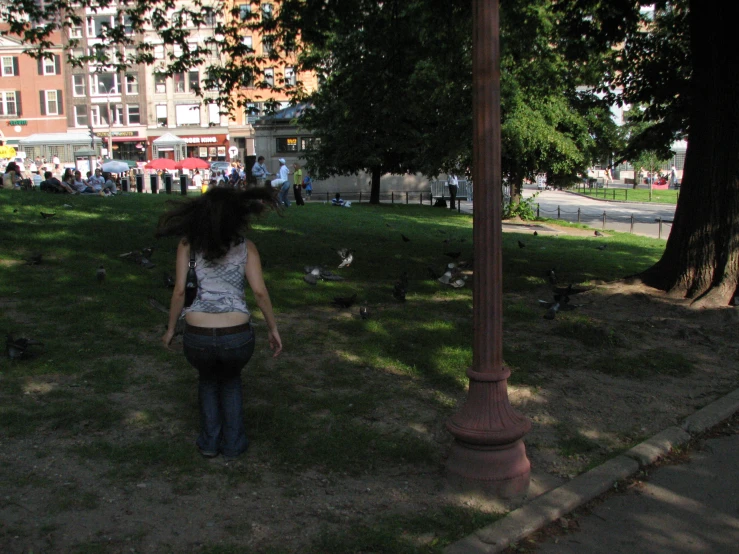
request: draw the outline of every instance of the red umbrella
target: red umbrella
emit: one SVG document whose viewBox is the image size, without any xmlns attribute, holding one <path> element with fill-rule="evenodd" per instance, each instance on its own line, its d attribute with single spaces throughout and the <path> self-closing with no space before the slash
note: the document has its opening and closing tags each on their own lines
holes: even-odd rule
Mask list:
<svg viewBox="0 0 739 554">
<path fill-rule="evenodd" d="M 199 158 L 189 157 L 179 161 L 176 165 L 177 169 L 185 169 L 189 170 L 200 169 L 209 169 L 211 165 L 207 162 Z"/>
<path fill-rule="evenodd" d="M 166 158 L 158 158 L 151 161 L 145 165 L 145 169 L 164 170 L 173 170 L 177 169 L 176 161 Z"/>
</svg>

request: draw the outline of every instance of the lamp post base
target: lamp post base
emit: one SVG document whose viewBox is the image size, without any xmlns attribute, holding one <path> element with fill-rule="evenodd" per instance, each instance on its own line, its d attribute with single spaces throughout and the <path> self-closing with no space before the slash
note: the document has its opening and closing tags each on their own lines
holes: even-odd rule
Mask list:
<svg viewBox="0 0 739 554">
<path fill-rule="evenodd" d="M 520 439 L 512 443 L 492 446 L 475 445 L 456 440 L 452 448 L 447 463 L 447 473 L 449 484 L 456 489 L 468 492 L 478 492 L 488 496 L 506 499 L 516 499 L 525 495 L 528 491 L 530 480 L 530 463 L 527 457 L 523 441 Z"/>
</svg>

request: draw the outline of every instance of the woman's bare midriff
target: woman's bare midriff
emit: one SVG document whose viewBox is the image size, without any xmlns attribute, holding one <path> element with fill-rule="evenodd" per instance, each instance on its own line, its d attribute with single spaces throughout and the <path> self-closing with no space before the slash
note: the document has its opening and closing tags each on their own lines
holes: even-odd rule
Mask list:
<svg viewBox="0 0 739 554">
<path fill-rule="evenodd" d="M 185 315 L 185 319 L 188 324 L 198 327 L 217 328 L 221 328 L 235 326 L 249 322 L 250 315 L 240 312 L 215 313 L 193 312 L 189 312 Z"/>
</svg>

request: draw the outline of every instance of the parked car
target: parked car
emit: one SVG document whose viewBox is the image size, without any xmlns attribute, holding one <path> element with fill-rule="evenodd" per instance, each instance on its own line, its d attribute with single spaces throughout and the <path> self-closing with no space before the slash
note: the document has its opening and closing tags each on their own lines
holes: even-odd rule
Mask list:
<svg viewBox="0 0 739 554">
<path fill-rule="evenodd" d="M 210 169 L 211 173 L 225 171 L 230 171 L 231 165 L 229 162 L 223 161 L 216 161 L 210 163 Z"/>
</svg>

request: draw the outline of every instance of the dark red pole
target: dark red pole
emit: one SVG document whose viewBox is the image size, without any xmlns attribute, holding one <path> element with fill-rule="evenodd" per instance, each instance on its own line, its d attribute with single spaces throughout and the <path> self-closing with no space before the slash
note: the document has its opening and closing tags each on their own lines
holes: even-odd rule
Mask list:
<svg viewBox="0 0 739 554">
<path fill-rule="evenodd" d="M 500 93 L 499 0 L 473 0 L 473 180 L 476 191 L 473 209 L 475 270 L 473 290 L 473 367 L 466 372 L 470 380 L 468 398 L 461 408 L 446 424 L 456 440 L 446 465 L 450 479 L 463 487 L 486 491 L 497 496 L 512 497 L 526 492 L 529 484 L 530 468 L 522 438 L 530 429 L 530 421 L 513 410 L 508 399 L 507 382 L 511 371 L 502 364 L 502 238 L 501 212 Z"/>
</svg>

